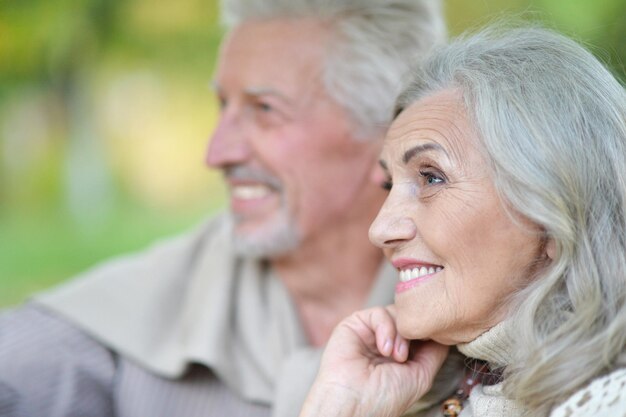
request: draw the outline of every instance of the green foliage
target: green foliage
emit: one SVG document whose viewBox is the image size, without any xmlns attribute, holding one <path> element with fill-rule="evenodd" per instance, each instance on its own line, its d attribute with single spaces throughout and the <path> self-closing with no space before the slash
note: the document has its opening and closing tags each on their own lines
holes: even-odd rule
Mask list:
<svg viewBox="0 0 626 417">
<path fill-rule="evenodd" d="M 45 288 L 70 277 L 110 257 L 136 251 L 160 239 L 187 229 L 200 222 L 203 217 L 215 211 L 217 207 L 196 208 L 187 212 L 180 211 L 175 215 L 145 207 L 140 207 L 135 203 L 128 202 L 117 207 L 114 212 L 96 222 L 86 225 L 78 223 L 62 209 L 35 210 L 16 216 L 0 216 L 0 306 L 14 305 L 24 301 L 26 296 L 34 291 Z"/>
</svg>

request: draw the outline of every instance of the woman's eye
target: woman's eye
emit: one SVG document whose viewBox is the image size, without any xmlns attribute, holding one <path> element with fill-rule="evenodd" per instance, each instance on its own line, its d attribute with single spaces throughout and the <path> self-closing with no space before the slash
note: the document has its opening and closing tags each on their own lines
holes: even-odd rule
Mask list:
<svg viewBox="0 0 626 417">
<path fill-rule="evenodd" d="M 393 183 L 390 181 L 392 180 L 385 180 L 381 185 L 381 186 L 384 190 L 389 191 L 392 189 Z"/>
<path fill-rule="evenodd" d="M 436 185 L 441 184 L 445 182 L 445 180 L 442 175 L 433 172 L 427 171 L 420 171 L 420 175 L 425 179 L 426 184 L 431 185 Z"/>
</svg>

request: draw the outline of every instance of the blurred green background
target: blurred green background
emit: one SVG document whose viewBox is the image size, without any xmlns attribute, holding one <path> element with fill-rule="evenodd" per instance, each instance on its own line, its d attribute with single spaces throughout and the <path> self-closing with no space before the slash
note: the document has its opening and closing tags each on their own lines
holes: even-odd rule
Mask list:
<svg viewBox="0 0 626 417">
<path fill-rule="evenodd" d="M 215 0 L 181 0 L 165 2 L 152 0 L 0 0 L 0 307 L 18 304 L 34 291 L 50 286 L 110 256 L 143 248 L 152 241 L 185 230 L 225 205 L 225 193 L 218 173 L 207 170 L 203 164 L 204 149 L 216 120 L 216 103 L 209 87 L 218 43 L 222 33 L 218 23 L 218 7 Z M 626 0 L 475 0 L 448 0 L 445 7 L 452 35 L 480 25 L 497 16 L 520 12 L 585 42 L 622 80 L 626 79 Z"/>
</svg>

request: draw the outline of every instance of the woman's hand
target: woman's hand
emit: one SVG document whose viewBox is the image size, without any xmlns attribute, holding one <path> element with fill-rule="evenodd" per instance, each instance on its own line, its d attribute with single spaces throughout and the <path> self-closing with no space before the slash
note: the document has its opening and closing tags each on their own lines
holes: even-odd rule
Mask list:
<svg viewBox="0 0 626 417">
<path fill-rule="evenodd" d="M 396 417 L 401 415 L 416 401 L 429 390 L 436 374 L 447 356 L 448 348 L 433 342 L 410 342 L 400 336 L 396 330 L 393 307 L 379 307 L 354 313 L 339 324 L 334 331 L 325 350 L 317 377 L 301 411 L 300 417 L 311 417 L 315 416 L 334 417 L 346 416 L 355 417 L 375 416 L 380 417 Z"/>
</svg>

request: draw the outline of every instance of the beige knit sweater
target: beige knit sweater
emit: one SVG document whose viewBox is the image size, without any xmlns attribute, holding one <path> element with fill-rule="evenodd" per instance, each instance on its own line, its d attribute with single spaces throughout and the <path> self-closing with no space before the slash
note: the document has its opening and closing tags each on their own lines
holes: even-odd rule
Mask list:
<svg viewBox="0 0 626 417">
<path fill-rule="evenodd" d="M 618 417 L 626 417 L 626 369 L 622 368 L 593 381 L 586 387 L 577 392 L 562 404 L 558 406 L 550 413 L 550 417 L 598 417 L 603 416 Z M 502 391 L 502 383 L 490 386 L 477 385 L 472 391 L 467 404 L 461 413 L 459 417 L 511 417 L 522 416 L 524 411 L 521 405 L 512 400 L 505 397 Z M 506 323 L 501 323 L 469 343 L 459 345 L 458 349 L 466 356 L 487 361 L 493 366 L 500 367 L 510 363 L 510 347 L 514 345 L 514 340 L 507 328 Z"/>
</svg>

